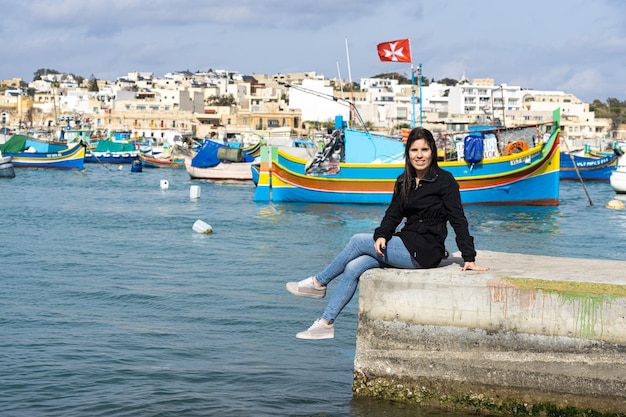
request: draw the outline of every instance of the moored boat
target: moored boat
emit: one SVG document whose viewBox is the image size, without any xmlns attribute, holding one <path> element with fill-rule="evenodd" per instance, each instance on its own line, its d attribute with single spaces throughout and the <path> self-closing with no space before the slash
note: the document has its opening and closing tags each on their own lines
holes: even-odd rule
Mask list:
<svg viewBox="0 0 626 417">
<path fill-rule="evenodd" d="M 404 170 L 404 144 L 399 140 L 352 129 L 347 129 L 339 122 L 327 146 L 311 162 L 291 155 L 284 149 L 269 147 L 262 153 L 255 200 L 260 201 L 289 201 L 335 203 L 388 203 L 391 199 L 395 180 Z M 484 159 L 473 164 L 463 160 L 438 162 L 442 168 L 451 172 L 459 184 L 463 204 L 507 205 L 532 205 L 557 206 L 559 201 L 559 139 L 560 109 L 556 109 L 550 124 L 519 126 L 512 129 L 498 128 L 472 133 L 483 138 L 485 145 Z M 500 155 L 499 149 L 507 149 L 506 154 Z"/>
<path fill-rule="evenodd" d="M 616 170 L 611 173 L 610 180 L 610 184 L 614 191 L 619 194 L 626 194 L 626 153 L 619 158 Z"/>
<path fill-rule="evenodd" d="M 1 150 L 0 152 L 0 177 L 3 178 L 13 178 L 15 177 L 15 173 L 14 168 L 11 162 L 13 157 L 9 156 L 3 156 Z"/>
<path fill-rule="evenodd" d="M 125 164 L 131 163 L 135 160 L 139 160 L 139 152 L 132 142 L 118 142 L 110 140 L 99 140 L 95 149 L 86 151 L 85 158 L 85 162 L 90 163 L 102 163 Z"/>
<path fill-rule="evenodd" d="M 195 151 L 190 150 L 180 145 L 175 144 L 168 149 L 160 153 L 156 154 L 140 152 L 139 155 L 144 166 L 154 168 L 185 168 L 185 161 L 193 159 L 195 155 Z"/>
<path fill-rule="evenodd" d="M 256 159 L 254 155 L 260 151 L 260 143 L 254 144 L 248 147 L 243 148 L 226 146 L 210 139 L 206 139 L 197 153 L 192 159 L 185 159 L 185 168 L 191 179 L 222 180 L 230 180 L 243 181 L 252 180 L 252 165 Z"/>
<path fill-rule="evenodd" d="M 596 181 L 609 181 L 612 172 L 616 169 L 618 157 L 617 153 L 601 156 L 583 156 L 570 153 L 560 152 L 560 180 L 579 180 L 577 179 Z"/>
<path fill-rule="evenodd" d="M 6 156 L 12 156 L 11 164 L 16 168 L 45 168 L 68 169 L 84 169 L 85 144 L 82 142 L 77 142 L 64 146 L 58 145 L 59 147 L 47 152 L 39 152 L 30 146 L 26 147 L 27 138 L 22 136 L 15 135 L 6 143 L 0 146 L 0 150 Z"/>
</svg>

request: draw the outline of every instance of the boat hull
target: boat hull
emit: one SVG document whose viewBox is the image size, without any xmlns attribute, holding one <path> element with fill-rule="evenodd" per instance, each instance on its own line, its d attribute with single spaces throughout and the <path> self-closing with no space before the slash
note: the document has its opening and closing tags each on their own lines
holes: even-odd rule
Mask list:
<svg viewBox="0 0 626 417">
<path fill-rule="evenodd" d="M 0 156 L 0 178 L 13 178 L 15 177 L 15 173 L 14 168 L 11 162 L 13 157 L 9 156 Z"/>
<path fill-rule="evenodd" d="M 5 155 L 12 157 L 12 163 L 15 168 L 45 168 L 68 169 L 83 169 L 84 165 L 85 147 L 83 143 L 77 142 L 66 149 L 62 151 L 49 153 L 29 152 L 23 152 Z"/>
<path fill-rule="evenodd" d="M 220 180 L 225 180 L 248 181 L 252 180 L 252 166 L 253 162 L 222 162 L 215 166 L 203 168 L 191 166 L 191 161 L 185 161 L 185 168 L 191 179 Z"/>
<path fill-rule="evenodd" d="M 85 156 L 85 163 L 100 163 L 123 164 L 130 164 L 134 161 L 139 159 L 138 153 L 96 153 L 88 151 Z"/>
<path fill-rule="evenodd" d="M 580 180 L 578 179 L 593 181 L 609 181 L 612 172 L 614 172 L 617 166 L 618 155 L 616 154 L 599 157 L 591 157 L 575 155 L 561 152 L 560 157 L 560 180 Z"/>
<path fill-rule="evenodd" d="M 307 161 L 302 160 L 298 162 L 291 158 L 285 153 L 279 152 L 272 161 L 271 188 L 271 198 L 274 202 L 282 201 L 333 203 L 350 203 L 379 204 L 390 203 L 396 178 L 403 172 L 404 164 L 394 164 L 390 166 L 372 167 L 353 167 L 343 164 L 341 168 L 343 176 L 325 177 L 313 177 L 297 173 L 304 170 Z M 452 164 L 440 163 L 441 168 L 451 172 L 460 185 L 462 204 L 505 205 L 525 205 L 554 206 L 558 205 L 559 182 L 559 171 L 558 150 L 554 149 L 551 156 L 542 163 L 519 171 L 497 177 L 486 177 L 467 175 L 463 167 Z M 520 159 L 509 159 L 508 164 L 518 163 Z M 285 168 L 287 164 L 291 169 Z"/>
<path fill-rule="evenodd" d="M 616 193 L 621 194 L 626 194 L 626 171 L 615 170 L 610 177 L 610 184 Z"/>
<path fill-rule="evenodd" d="M 153 158 L 142 154 L 141 156 L 141 160 L 144 166 L 151 168 L 168 168 L 185 169 L 185 159 L 176 159 L 172 160 L 164 159 Z"/>
</svg>

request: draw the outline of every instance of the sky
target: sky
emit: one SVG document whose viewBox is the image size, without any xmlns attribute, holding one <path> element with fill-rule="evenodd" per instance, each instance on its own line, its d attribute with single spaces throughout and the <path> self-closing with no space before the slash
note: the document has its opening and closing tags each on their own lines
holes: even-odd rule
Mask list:
<svg viewBox="0 0 626 417">
<path fill-rule="evenodd" d="M 19 77 L 30 83 L 38 69 L 45 68 L 90 78 L 114 80 L 131 72 L 150 72 L 159 77 L 178 71 L 231 70 L 244 75 L 307 72 L 353 82 L 382 73 L 397 72 L 410 77 L 412 69 L 421 65 L 423 75 L 428 79 L 493 78 L 496 85 L 519 86 L 526 89 L 565 91 L 586 102 L 611 98 L 626 101 L 626 0 L 530 0 L 513 2 L 504 0 L 111 0 L 0 0 L 2 23 L 0 27 L 0 79 Z M 380 62 L 376 44 L 404 38 L 410 39 L 412 63 Z"/>
</svg>

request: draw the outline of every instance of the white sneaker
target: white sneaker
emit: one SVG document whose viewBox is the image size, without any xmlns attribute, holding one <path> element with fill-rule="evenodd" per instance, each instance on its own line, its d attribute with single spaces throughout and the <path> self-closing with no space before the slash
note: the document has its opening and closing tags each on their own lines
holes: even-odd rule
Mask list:
<svg viewBox="0 0 626 417">
<path fill-rule="evenodd" d="M 328 325 L 320 319 L 318 319 L 305 331 L 296 334 L 296 338 L 301 339 L 315 340 L 324 339 L 330 339 L 334 338 L 334 328 L 333 324 Z"/>
<path fill-rule="evenodd" d="M 310 277 L 305 279 L 298 282 L 288 282 L 286 285 L 286 289 L 291 293 L 295 295 L 300 296 L 315 298 L 324 298 L 326 294 L 326 287 L 318 286 L 315 281 L 315 277 Z"/>
</svg>

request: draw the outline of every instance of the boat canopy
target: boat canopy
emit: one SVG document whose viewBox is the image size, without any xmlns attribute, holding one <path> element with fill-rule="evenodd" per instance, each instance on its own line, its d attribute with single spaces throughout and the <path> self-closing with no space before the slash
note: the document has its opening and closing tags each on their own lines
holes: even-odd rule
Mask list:
<svg viewBox="0 0 626 417">
<path fill-rule="evenodd" d="M 4 154 L 18 153 L 22 151 L 25 147 L 26 142 L 29 138 L 28 136 L 20 134 L 14 134 L 8 141 L 3 144 L 0 144 L 0 151 Z"/>
<path fill-rule="evenodd" d="M 192 160 L 191 165 L 198 168 L 207 168 L 216 166 L 226 159 L 221 159 L 218 150 L 228 150 L 229 147 L 212 140 L 206 138 L 197 154 Z M 242 160 L 237 162 L 253 162 L 255 158 L 244 151 L 242 153 Z M 239 149 L 229 148 L 234 151 Z"/>
<path fill-rule="evenodd" d="M 118 142 L 108 140 L 99 140 L 94 152 L 131 152 L 136 150 L 134 143 Z"/>
</svg>

